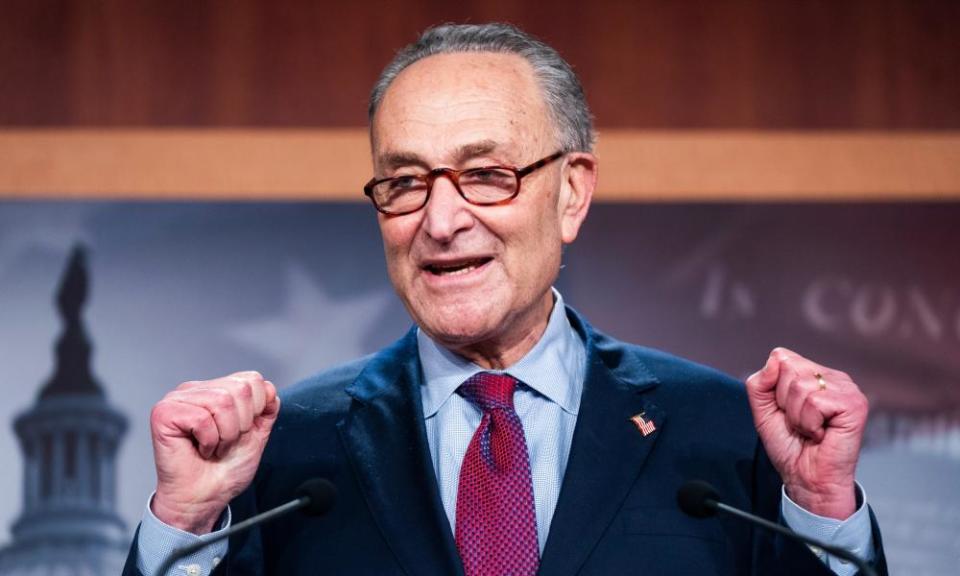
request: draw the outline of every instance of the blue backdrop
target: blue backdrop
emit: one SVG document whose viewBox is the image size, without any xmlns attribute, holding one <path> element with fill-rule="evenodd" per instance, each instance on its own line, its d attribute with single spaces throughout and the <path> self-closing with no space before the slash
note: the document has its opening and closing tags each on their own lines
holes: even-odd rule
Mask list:
<svg viewBox="0 0 960 576">
<path fill-rule="evenodd" d="M 893 573 L 951 575 L 960 557 L 960 321 L 960 275 L 956 263 L 960 239 L 960 204 L 648 205 L 596 205 L 578 242 L 567 250 L 558 289 L 599 328 L 623 339 L 679 353 L 742 377 L 759 368 L 772 346 L 783 345 L 852 374 L 871 399 L 872 414 L 859 476 L 882 523 Z M 91 301 L 85 317 L 95 348 L 93 366 L 111 400 L 132 422 L 119 459 L 119 509 L 133 530 L 154 482 L 147 416 L 153 403 L 179 382 L 257 368 L 282 387 L 329 365 L 373 351 L 400 336 L 411 323 L 388 283 L 373 210 L 365 204 L 50 203 L 0 201 L 0 364 L 3 368 L 0 451 L 6 470 L 0 477 L 0 526 L 7 528 L 19 513 L 22 482 L 19 450 L 9 422 L 30 405 L 52 369 L 52 346 L 61 329 L 52 300 L 70 249 L 79 241 L 90 247 Z"/>
</svg>

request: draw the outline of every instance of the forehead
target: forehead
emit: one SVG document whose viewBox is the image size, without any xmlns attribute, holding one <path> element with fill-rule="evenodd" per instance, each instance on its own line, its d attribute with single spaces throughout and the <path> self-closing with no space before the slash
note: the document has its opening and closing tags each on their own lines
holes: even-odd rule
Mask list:
<svg viewBox="0 0 960 576">
<path fill-rule="evenodd" d="M 551 128 L 548 111 L 532 69 L 528 62 L 517 55 L 492 53 L 455 53 L 430 56 L 414 63 L 398 75 L 387 90 L 374 117 L 371 131 L 375 164 L 386 154 L 413 154 L 434 162 L 448 161 L 449 154 L 479 142 L 494 142 L 505 156 L 522 155 L 526 148 L 541 147 L 550 138 Z"/>
</svg>

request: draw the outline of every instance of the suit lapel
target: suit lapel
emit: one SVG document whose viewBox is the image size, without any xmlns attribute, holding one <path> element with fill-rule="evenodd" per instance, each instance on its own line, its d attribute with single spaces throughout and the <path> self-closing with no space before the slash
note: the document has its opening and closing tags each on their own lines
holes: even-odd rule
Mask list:
<svg viewBox="0 0 960 576">
<path fill-rule="evenodd" d="M 564 479 L 540 567 L 540 575 L 559 576 L 576 574 L 610 524 L 637 478 L 644 463 L 659 435 L 665 418 L 664 412 L 647 400 L 642 393 L 656 385 L 658 381 L 641 364 L 635 363 L 612 370 L 603 361 L 595 332 L 575 315 L 571 313 L 571 324 L 585 336 L 587 351 L 587 371 L 581 405 Z M 655 429 L 644 434 L 630 418 L 642 412 L 645 422 L 652 422 Z"/>
<path fill-rule="evenodd" d="M 462 568 L 439 494 L 424 427 L 420 391 L 421 376 L 414 329 L 405 338 L 373 358 L 347 392 L 355 400 L 348 415 L 340 425 L 341 438 L 375 521 L 404 570 L 409 574 L 462 574 Z"/>
</svg>

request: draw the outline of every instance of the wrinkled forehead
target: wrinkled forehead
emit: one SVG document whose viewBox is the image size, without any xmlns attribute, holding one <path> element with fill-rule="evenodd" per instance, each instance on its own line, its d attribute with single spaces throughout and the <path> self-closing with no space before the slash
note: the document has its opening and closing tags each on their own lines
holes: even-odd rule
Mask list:
<svg viewBox="0 0 960 576">
<path fill-rule="evenodd" d="M 435 55 L 419 60 L 402 71 L 387 89 L 373 119 L 371 127 L 371 142 L 375 168 L 387 157 L 415 155 L 437 162 L 449 160 L 448 156 L 481 142 L 488 147 L 491 142 L 505 155 L 523 156 L 526 149 L 551 147 L 558 138 L 532 67 L 523 57 L 512 54 L 480 52 Z"/>
</svg>

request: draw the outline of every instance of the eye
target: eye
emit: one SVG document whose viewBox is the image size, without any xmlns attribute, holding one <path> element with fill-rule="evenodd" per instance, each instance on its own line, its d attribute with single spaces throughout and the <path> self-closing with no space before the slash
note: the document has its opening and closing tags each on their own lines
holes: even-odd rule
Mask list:
<svg viewBox="0 0 960 576">
<path fill-rule="evenodd" d="M 462 183 L 470 185 L 513 186 L 515 177 L 512 171 L 500 168 L 492 167 L 490 168 L 481 168 L 464 172 L 462 176 Z"/>
<path fill-rule="evenodd" d="M 481 169 L 470 173 L 471 177 L 477 180 L 488 180 L 495 179 L 497 175 L 496 171 L 488 169 Z"/>
<path fill-rule="evenodd" d="M 415 190 L 425 185 L 421 179 L 414 176 L 400 176 L 391 179 L 385 183 L 387 186 L 389 191 L 393 193 Z"/>
</svg>

